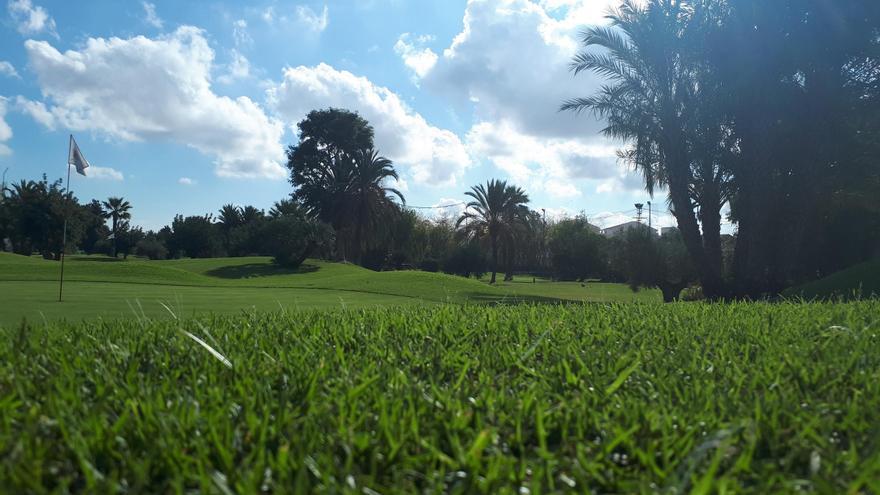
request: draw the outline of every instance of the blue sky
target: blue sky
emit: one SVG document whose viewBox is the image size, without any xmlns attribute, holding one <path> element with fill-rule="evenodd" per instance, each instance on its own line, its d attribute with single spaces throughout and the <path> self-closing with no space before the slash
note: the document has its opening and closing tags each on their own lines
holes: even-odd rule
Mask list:
<svg viewBox="0 0 880 495">
<path fill-rule="evenodd" d="M 296 140 L 295 125 L 310 109 L 337 106 L 358 111 L 374 125 L 378 150 L 393 160 L 402 176 L 401 187 L 410 205 L 456 204 L 470 185 L 492 178 L 509 179 L 529 191 L 534 209 L 546 208 L 551 216 L 587 212 L 600 226 L 627 220 L 635 202 L 648 200 L 637 178 L 615 159 L 616 144 L 599 135 L 600 121 L 556 112 L 564 98 L 587 95 L 602 82 L 593 75 L 572 77 L 565 66 L 577 47 L 577 32 L 586 25 L 601 22 L 611 0 L 380 0 L 320 2 L 271 0 L 259 2 L 207 1 L 86 1 L 9 0 L 0 23 L 0 170 L 8 168 L 7 181 L 65 175 L 68 134 L 73 133 L 92 166 L 87 177 L 74 176 L 71 188 L 81 200 L 122 195 L 134 205 L 133 222 L 154 229 L 171 222 L 173 215 L 214 213 L 224 202 L 265 208 L 290 193 L 282 150 Z M 657 225 L 671 225 L 671 217 L 655 212 Z M 653 199 L 659 210 L 666 210 L 664 196 Z"/>
</svg>

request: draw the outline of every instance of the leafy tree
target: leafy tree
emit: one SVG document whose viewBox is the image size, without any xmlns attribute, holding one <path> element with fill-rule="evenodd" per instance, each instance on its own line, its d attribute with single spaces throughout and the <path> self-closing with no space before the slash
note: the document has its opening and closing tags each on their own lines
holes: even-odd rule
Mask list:
<svg viewBox="0 0 880 495">
<path fill-rule="evenodd" d="M 620 155 L 641 172 L 649 194 L 658 186 L 668 187 L 671 208 L 688 250 L 700 268 L 704 293 L 710 297 L 719 297 L 724 293 L 720 237 L 720 212 L 727 195 L 728 174 L 724 164 L 725 144 L 723 123 L 712 119 L 713 113 L 706 94 L 715 90 L 716 81 L 706 74 L 700 51 L 702 28 L 711 24 L 710 9 L 699 9 L 683 0 L 650 0 L 643 6 L 633 0 L 624 0 L 618 9 L 610 15 L 611 25 L 591 27 L 584 32 L 582 40 L 586 49 L 575 56 L 571 66 L 573 72 L 592 71 L 611 81 L 592 96 L 572 99 L 563 104 L 562 109 L 578 112 L 590 109 L 607 122 L 603 133 L 610 137 L 627 141 L 631 146 Z"/>
<path fill-rule="evenodd" d="M 274 263 L 287 268 L 297 268 L 310 256 L 314 253 L 325 249 L 332 241 L 332 232 L 329 226 L 310 218 L 301 210 L 288 209 L 287 213 L 276 215 L 265 222 L 261 232 L 261 242 L 268 253 L 273 256 Z"/>
<path fill-rule="evenodd" d="M 132 207 L 129 202 L 120 197 L 111 197 L 106 201 L 102 202 L 105 212 L 105 218 L 111 219 L 111 234 L 113 237 L 112 247 L 113 246 L 111 255 L 115 258 L 118 254 L 119 238 L 124 232 L 120 228 L 120 222 L 129 220 L 131 217 L 130 211 Z"/>
<path fill-rule="evenodd" d="M 487 262 L 480 246 L 476 239 L 470 239 L 463 243 L 454 245 L 450 250 L 442 263 L 442 269 L 444 273 L 452 274 L 464 277 L 469 277 L 472 275 L 477 278 L 481 277 L 486 273 Z"/>
<path fill-rule="evenodd" d="M 589 222 L 582 215 L 574 218 L 561 220 L 550 228 L 547 245 L 553 270 L 554 277 L 560 280 L 584 280 L 588 278 L 604 275 L 604 260 L 602 254 L 601 244 L 605 240 Z"/>
<path fill-rule="evenodd" d="M 655 287 L 661 290 L 665 303 L 677 300 L 681 291 L 696 279 L 696 272 L 678 231 L 658 238 L 647 229 L 631 229 L 624 234 L 618 247 L 619 251 L 618 261 L 621 265 L 618 269 L 625 274 L 627 282 L 633 291 L 637 291 L 640 287 Z"/>
<path fill-rule="evenodd" d="M 38 181 L 21 181 L 8 187 L 8 195 L 3 202 L 9 222 L 7 225 L 9 238 L 14 252 L 28 256 L 37 250 L 44 258 L 59 260 L 63 243 L 64 224 L 67 219 L 67 229 L 68 249 L 74 249 L 83 234 L 84 224 L 77 200 L 72 194 L 62 188 L 60 179 L 50 183 L 45 175 Z"/>
<path fill-rule="evenodd" d="M 490 247 L 491 273 L 490 283 L 495 283 L 498 266 L 498 254 L 499 246 L 503 237 L 512 238 L 512 231 L 522 212 L 522 208 L 530 200 L 521 188 L 510 186 L 505 182 L 492 179 L 485 186 L 481 184 L 474 186 L 464 194 L 472 198 L 465 211 L 458 219 L 456 223 L 456 229 L 464 225 L 463 230 L 468 239 L 487 239 Z"/>
<path fill-rule="evenodd" d="M 139 240 L 135 247 L 135 253 L 139 256 L 146 257 L 152 260 L 157 260 L 166 259 L 168 256 L 168 249 L 155 232 L 150 231 L 145 234 L 144 238 Z"/>
<path fill-rule="evenodd" d="M 188 256 L 194 258 L 207 258 L 220 256 L 223 250 L 222 243 L 222 237 L 217 226 L 213 223 L 211 215 L 185 217 L 181 215 L 176 215 L 170 228 L 170 234 L 167 242 L 168 248 L 174 257 Z"/>
<path fill-rule="evenodd" d="M 98 253 L 109 254 L 109 250 L 102 250 L 108 237 L 110 236 L 111 231 L 107 228 L 104 215 L 104 208 L 99 200 L 93 199 L 90 203 L 80 206 L 81 213 L 84 223 L 84 234 L 80 246 L 83 251 L 89 254 Z"/>
<path fill-rule="evenodd" d="M 347 239 L 351 234 L 351 216 L 352 206 L 349 188 L 353 181 L 355 157 L 360 150 L 372 149 L 373 145 L 373 130 L 367 121 L 354 112 L 332 108 L 324 110 L 313 110 L 298 125 L 300 139 L 297 145 L 289 147 L 287 151 L 290 180 L 295 189 L 294 196 L 309 212 L 320 220 L 331 225 L 336 232 L 337 255 L 345 259 Z"/>
</svg>

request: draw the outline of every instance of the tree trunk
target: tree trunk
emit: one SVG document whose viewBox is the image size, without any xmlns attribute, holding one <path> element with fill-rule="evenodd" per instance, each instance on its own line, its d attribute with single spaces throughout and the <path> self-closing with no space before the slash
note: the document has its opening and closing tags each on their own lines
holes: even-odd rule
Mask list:
<svg viewBox="0 0 880 495">
<path fill-rule="evenodd" d="M 720 296 L 717 292 L 720 280 L 714 278 L 703 247 L 703 242 L 690 195 L 690 166 L 682 141 L 677 148 L 667 155 L 667 162 L 669 192 L 678 226 L 684 243 L 700 274 L 700 279 L 704 293 L 710 299 Z"/>
<path fill-rule="evenodd" d="M 726 294 L 723 278 L 723 266 L 720 233 L 721 211 L 719 184 L 713 181 L 707 181 L 701 198 L 700 217 L 702 229 L 703 250 L 705 258 L 705 272 L 701 280 L 704 294 L 711 299 L 722 297 Z"/>
<path fill-rule="evenodd" d="M 491 251 L 491 275 L 490 284 L 496 284 L 497 262 L 498 254 L 497 243 L 497 239 L 495 235 L 490 235 Z"/>
<path fill-rule="evenodd" d="M 681 292 L 687 286 L 684 282 L 673 283 L 669 282 L 665 282 L 658 285 L 662 293 L 664 303 L 674 302 L 678 300 Z"/>
<path fill-rule="evenodd" d="M 112 255 L 115 259 L 117 256 L 117 217 L 114 215 L 112 218 L 112 225 L 113 241 L 111 251 L 112 249 Z"/>
<path fill-rule="evenodd" d="M 505 274 L 504 281 L 513 281 L 513 269 L 514 249 L 510 242 L 505 248 L 505 259 L 506 257 L 505 266 Z"/>
</svg>

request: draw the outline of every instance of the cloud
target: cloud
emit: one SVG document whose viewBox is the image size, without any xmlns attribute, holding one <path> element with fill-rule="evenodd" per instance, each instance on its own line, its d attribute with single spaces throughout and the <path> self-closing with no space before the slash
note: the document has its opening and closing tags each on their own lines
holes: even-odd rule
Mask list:
<svg viewBox="0 0 880 495">
<path fill-rule="evenodd" d="M 16 24 L 17 30 L 24 35 L 35 35 L 44 31 L 57 38 L 56 25 L 54 20 L 43 7 L 33 5 L 31 0 L 9 0 L 8 5 L 8 11 L 13 20 Z"/>
<path fill-rule="evenodd" d="M 225 84 L 230 84 L 237 80 L 246 79 L 250 77 L 250 64 L 248 59 L 236 49 L 232 49 L 230 53 L 231 57 L 231 61 L 226 66 L 227 72 L 218 78 L 218 82 Z"/>
<path fill-rule="evenodd" d="M 568 98 L 592 94 L 605 81 L 592 74 L 581 74 L 576 80 L 569 71 L 569 63 L 580 48 L 577 34 L 587 25 L 606 22 L 604 15 L 615 0 L 469 0 L 465 11 L 462 30 L 438 56 L 428 69 L 414 72 L 420 79 L 420 87 L 446 97 L 459 109 L 457 113 L 472 111 L 476 122 L 467 134 L 466 142 L 471 155 L 488 161 L 507 173 L 512 180 L 531 189 L 541 190 L 556 197 L 572 197 L 582 194 L 576 181 L 587 179 L 609 181 L 605 188 L 628 186 L 626 181 L 610 182 L 626 176 L 614 153 L 619 146 L 600 135 L 603 123 L 590 116 L 559 112 L 559 107 Z M 400 53 L 412 53 L 417 45 L 403 40 Z"/>
<path fill-rule="evenodd" d="M 14 66 L 8 61 L 0 61 L 0 75 L 16 78 L 20 78 L 20 77 Z"/>
<path fill-rule="evenodd" d="M 568 68 L 570 61 L 579 48 L 576 35 L 591 18 L 570 9 L 562 19 L 551 16 L 540 4 L 526 0 L 472 0 L 466 7 L 463 29 L 443 52 L 432 69 L 426 73 L 422 81 L 423 87 L 449 97 L 461 105 L 473 104 L 477 118 L 482 121 L 505 120 L 525 134 L 540 136 L 576 138 L 597 134 L 602 124 L 589 116 L 558 112 L 560 105 L 568 98 L 590 94 L 601 86 L 602 80 L 587 73 L 574 79 Z"/>
<path fill-rule="evenodd" d="M 145 13 L 145 17 L 144 21 L 149 25 L 159 29 L 163 29 L 163 20 L 157 15 L 156 8 L 154 4 L 146 1 L 142 1 L 142 6 Z"/>
<path fill-rule="evenodd" d="M 296 8 L 297 19 L 310 30 L 317 33 L 323 32 L 327 27 L 329 22 L 328 11 L 328 6 L 324 6 L 321 14 L 319 15 L 308 6 L 299 5 Z"/>
<path fill-rule="evenodd" d="M 495 122 L 482 122 L 475 124 L 467 134 L 466 143 L 472 155 L 484 158 L 503 171 L 516 183 L 533 190 L 545 191 L 556 197 L 577 197 L 581 192 L 572 182 L 578 179 L 604 179 L 615 177 L 621 168 L 616 164 L 616 155 L 614 146 L 562 138 L 538 137 L 522 133 L 507 121 Z"/>
<path fill-rule="evenodd" d="M 431 70 L 437 61 L 438 57 L 430 48 L 424 47 L 424 44 L 433 40 L 433 36 L 421 36 L 413 38 L 409 33 L 403 33 L 398 39 L 394 46 L 394 50 L 402 59 L 405 65 L 412 70 L 417 78 L 422 78 Z"/>
<path fill-rule="evenodd" d="M 243 19 L 239 19 L 233 22 L 233 38 L 234 42 L 237 47 L 249 46 L 253 44 L 253 40 L 248 31 L 248 23 Z"/>
<path fill-rule="evenodd" d="M 29 116 L 34 120 L 50 130 L 55 130 L 56 126 L 56 120 L 54 115 L 46 106 L 43 102 L 30 100 L 21 96 L 17 96 L 15 100 L 17 110 Z"/>
<path fill-rule="evenodd" d="M 196 181 L 190 178 L 186 177 L 181 177 L 178 179 L 178 183 L 182 185 L 189 186 L 193 185 L 197 182 Z"/>
<path fill-rule="evenodd" d="M 280 143 L 284 125 L 267 115 L 261 107 L 247 97 L 232 98 L 215 94 L 211 88 L 211 72 L 214 54 L 201 30 L 184 25 L 172 33 L 151 39 L 141 36 L 126 39 L 89 38 L 81 50 L 61 53 L 47 42 L 30 40 L 25 42 L 25 50 L 46 102 L 45 106 L 57 125 L 80 131 L 96 131 L 118 139 L 135 141 L 156 139 L 182 143 L 214 158 L 215 170 L 219 176 L 281 178 L 286 175 L 281 163 L 284 154 Z"/>
<path fill-rule="evenodd" d="M 274 7 L 270 6 L 263 10 L 260 16 L 266 24 L 272 24 L 275 20 L 275 14 Z"/>
<path fill-rule="evenodd" d="M 12 154 L 12 151 L 5 143 L 11 139 L 13 135 L 12 129 L 5 120 L 5 116 L 7 111 L 7 99 L 3 97 L 0 97 L 0 156 L 6 156 Z"/>
<path fill-rule="evenodd" d="M 283 80 L 270 88 L 267 93 L 269 104 L 291 125 L 301 121 L 310 110 L 331 107 L 344 108 L 356 111 L 370 122 L 375 131 L 375 143 L 380 152 L 408 171 L 416 183 L 437 185 L 452 185 L 471 164 L 470 157 L 458 136 L 450 131 L 432 126 L 419 114 L 413 110 L 395 93 L 384 87 L 377 86 L 364 77 L 359 77 L 347 71 L 338 70 L 326 64 L 322 63 L 313 67 L 302 66 L 285 69 Z"/>
<path fill-rule="evenodd" d="M 120 181 L 124 181 L 124 176 L 121 172 L 109 167 L 99 167 L 93 165 L 86 169 L 86 177 L 94 179 L 107 180 Z"/>
</svg>

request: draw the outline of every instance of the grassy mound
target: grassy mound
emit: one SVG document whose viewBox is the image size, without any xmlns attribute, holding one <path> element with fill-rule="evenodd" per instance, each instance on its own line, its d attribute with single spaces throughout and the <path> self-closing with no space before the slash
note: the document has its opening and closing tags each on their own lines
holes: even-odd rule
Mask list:
<svg viewBox="0 0 880 495">
<path fill-rule="evenodd" d="M 826 277 L 809 283 L 787 289 L 782 294 L 786 297 L 793 298 L 797 297 L 810 300 L 817 299 L 841 299 L 848 300 L 861 298 L 880 297 L 880 259 L 859 264 Z"/>
<path fill-rule="evenodd" d="M 264 310 L 345 307 L 353 308 L 450 303 L 490 303 L 588 301 L 657 301 L 659 296 L 651 290 L 633 295 L 625 286 L 615 284 L 535 284 L 511 283 L 492 286 L 476 280 L 435 273 L 413 271 L 375 272 L 353 265 L 309 260 L 297 270 L 283 269 L 264 257 L 170 260 L 166 261 L 116 260 L 106 257 L 70 256 L 65 265 L 65 303 L 57 303 L 60 263 L 35 258 L 0 253 L 0 292 L 6 296 L 0 310 L 0 325 L 15 325 L 23 316 L 32 321 L 48 321 L 62 317 L 70 319 L 145 316 L 193 315 L 208 312 L 227 314 L 250 309 Z"/>
<path fill-rule="evenodd" d="M 68 492 L 201 493 L 314 492 L 343 493 L 545 493 L 549 492 L 650 493 L 880 493 L 880 341 L 877 337 L 880 301 L 842 304 L 608 305 L 480 307 L 448 305 L 426 308 L 260 314 L 175 321 L 132 320 L 5 329 L 0 342 L 0 486 L 12 493 Z"/>
</svg>

